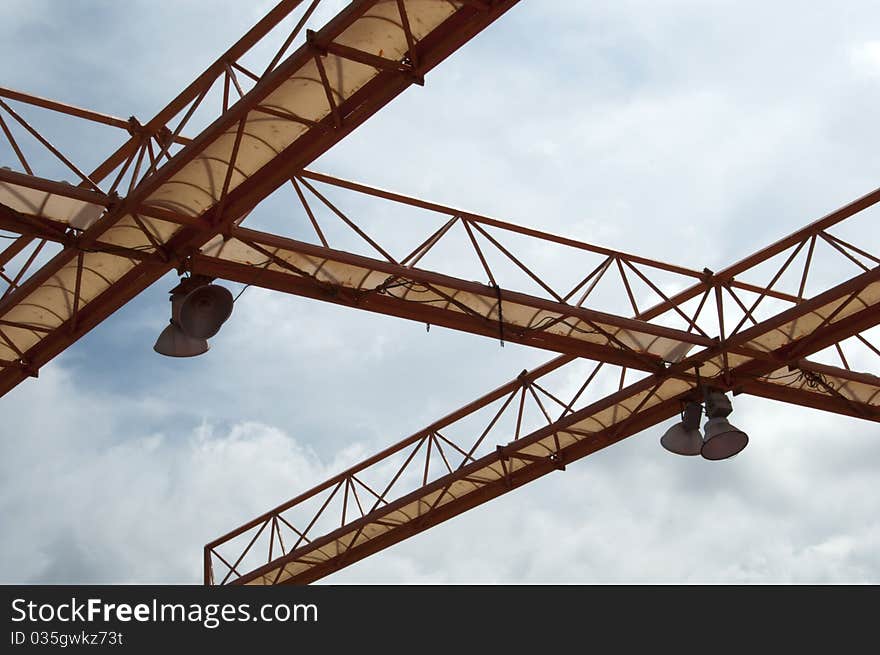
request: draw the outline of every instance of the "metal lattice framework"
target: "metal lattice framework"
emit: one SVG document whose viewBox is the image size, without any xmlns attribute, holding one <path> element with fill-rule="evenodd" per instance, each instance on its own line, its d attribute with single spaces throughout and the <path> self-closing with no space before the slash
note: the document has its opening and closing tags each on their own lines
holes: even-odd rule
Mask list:
<svg viewBox="0 0 880 655">
<path fill-rule="evenodd" d="M 386 268 L 378 259 L 369 263 L 343 258 L 328 249 L 306 251 L 305 245 L 243 233 L 240 242 L 272 254 L 272 265 L 239 275 L 235 256 L 199 258 L 197 270 L 310 297 L 416 319 L 407 303 L 429 302 L 416 318 L 553 350 L 563 350 L 563 343 L 544 335 L 546 324 L 565 325 L 564 336 L 576 341 L 586 340 L 601 350 L 590 355 L 582 343 L 572 343 L 567 353 L 517 378 L 389 448 L 205 546 L 206 582 L 265 584 L 312 581 L 679 413 L 684 401 L 694 397 L 698 380 L 720 389 L 746 393 L 880 422 L 880 378 L 852 371 L 846 351 L 876 371 L 880 352 L 864 334 L 880 320 L 880 259 L 834 235 L 832 228 L 864 217 L 858 214 L 880 200 L 877 190 L 718 273 L 694 271 L 567 240 L 561 245 L 596 255 L 598 265 L 583 267 L 584 277 L 573 291 L 589 298 L 605 275 L 616 277 L 610 297 L 626 298 L 634 310 L 633 324 L 605 315 L 580 316 L 577 303 L 561 309 L 532 296 L 527 310 L 520 294 L 459 282 L 452 294 L 451 279 L 411 267 Z M 303 286 L 302 279 L 315 279 L 303 262 L 323 271 L 341 261 L 359 265 L 358 274 L 343 279 L 370 279 L 360 271 L 382 270 L 381 287 L 357 286 L 357 294 L 338 278 L 322 280 L 326 287 Z M 470 226 L 490 224 L 501 232 L 525 229 L 433 204 L 430 208 Z M 838 270 L 841 282 L 809 296 L 810 274 L 820 268 Z M 306 177 L 424 207 L 424 203 L 307 172 Z M 380 300 L 392 284 L 415 289 L 416 297 Z M 635 279 L 656 296 L 654 304 L 640 309 Z M 840 359 L 840 367 L 806 359 L 825 350 Z M 468 324 L 460 317 L 480 305 L 486 312 Z M 770 278 L 762 285 L 745 281 L 758 272 Z M 685 323 L 677 335 L 662 323 Z M 528 229 L 530 238 L 557 239 Z M 677 279 L 679 290 L 666 294 L 671 279 Z M 509 317 L 527 315 L 526 327 Z M 481 249 L 475 242 L 473 256 L 482 262 Z M 584 356 L 599 362 L 584 369 Z M 670 330 L 649 339 L 660 326 Z M 571 377 L 585 380 L 572 389 Z M 519 260 L 493 236 L 496 244 Z M 666 340 L 681 339 L 670 348 Z"/>
<path fill-rule="evenodd" d="M 880 422 L 880 379 L 866 372 L 880 369 L 872 330 L 880 320 L 880 260 L 870 224 L 879 189 L 718 272 L 689 269 L 336 178 L 305 168 L 320 155 L 508 10 L 515 2 L 416 0 L 354 1 L 317 31 L 306 29 L 320 2 L 282 2 L 153 119 L 143 124 L 0 88 L 0 129 L 19 170 L 0 169 L 0 229 L 13 234 L 0 256 L 0 394 L 7 392 L 170 270 L 219 278 L 553 351 L 557 357 L 205 546 L 205 584 L 308 583 L 679 413 L 701 384 Z M 41 111 L 122 131 L 129 135 L 114 153 L 88 174 L 48 140 L 26 116 Z M 264 198 L 286 190 L 292 222 L 306 227 L 296 239 L 246 228 L 241 222 Z M 278 28 L 284 32 L 281 47 L 257 68 L 246 58 L 253 49 Z M 49 155 L 79 181 L 60 183 L 35 171 Z M 375 215 L 385 216 L 383 238 L 371 233 Z M 195 137 L 184 137 L 184 128 L 205 125 Z"/>
</svg>

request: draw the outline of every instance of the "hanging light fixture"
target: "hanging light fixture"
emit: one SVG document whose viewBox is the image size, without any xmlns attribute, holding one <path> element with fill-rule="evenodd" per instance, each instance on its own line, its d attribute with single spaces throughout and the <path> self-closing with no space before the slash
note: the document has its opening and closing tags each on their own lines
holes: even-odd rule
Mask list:
<svg viewBox="0 0 880 655">
<path fill-rule="evenodd" d="M 180 307 L 179 320 L 181 328 L 191 337 L 206 339 L 215 336 L 224 322 L 230 317 L 233 307 L 233 296 L 229 290 L 216 284 L 207 284 L 198 287 L 186 295 Z"/>
<path fill-rule="evenodd" d="M 705 396 L 705 412 L 708 419 L 704 426 L 704 436 L 701 454 L 705 459 L 714 460 L 726 459 L 735 455 L 744 449 L 748 443 L 748 437 L 746 433 L 730 424 L 726 417 L 732 412 L 732 404 L 726 395 L 721 392 L 707 389 Z"/>
<path fill-rule="evenodd" d="M 209 349 L 207 339 L 214 336 L 231 314 L 233 305 L 233 296 L 226 288 L 210 283 L 210 279 L 199 276 L 184 278 L 171 292 L 172 316 L 169 324 L 162 332 L 154 345 L 154 350 L 160 354 L 172 357 L 191 357 L 203 354 Z"/>
<path fill-rule="evenodd" d="M 177 324 L 172 321 L 162 332 L 154 345 L 154 351 L 165 356 L 176 357 L 191 357 L 203 354 L 209 349 L 209 345 L 205 339 L 198 339 L 190 337 L 183 332 Z"/>
<path fill-rule="evenodd" d="M 700 455 L 703 444 L 703 437 L 699 427 L 702 410 L 701 404 L 697 402 L 688 402 L 682 414 L 682 420 L 667 430 L 660 440 L 661 445 L 667 450 L 673 453 L 686 456 Z"/>
<path fill-rule="evenodd" d="M 725 393 L 709 388 L 704 388 L 704 404 L 694 401 L 688 401 L 682 413 L 682 420 L 668 429 L 660 439 L 661 445 L 667 450 L 676 454 L 688 456 L 700 455 L 707 460 L 721 460 L 734 456 L 747 446 L 748 440 L 746 433 L 730 424 L 726 417 L 732 412 L 732 405 Z M 707 418 L 702 434 L 699 428 L 700 417 L 704 410 Z"/>
</svg>

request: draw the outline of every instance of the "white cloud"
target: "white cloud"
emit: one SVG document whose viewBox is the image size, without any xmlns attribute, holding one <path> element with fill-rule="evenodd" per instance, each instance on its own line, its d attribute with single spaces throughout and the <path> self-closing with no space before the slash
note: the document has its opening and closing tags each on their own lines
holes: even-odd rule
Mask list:
<svg viewBox="0 0 880 655">
<path fill-rule="evenodd" d="M 353 444 L 329 461 L 323 461 L 309 448 L 277 428 L 246 421 L 221 429 L 206 423 L 165 432 L 144 433 L 137 427 L 150 405 L 120 396 L 77 392 L 70 376 L 55 366 L 19 400 L 20 418 L 15 445 L 5 443 L 3 465 L 4 492 L 0 504 L 0 519 L 5 526 L 0 573 L 1 579 L 51 583 L 74 582 L 199 582 L 200 545 L 279 502 L 285 490 L 290 494 L 319 482 L 365 453 Z M 33 424 L 42 406 L 52 406 L 53 425 Z M 89 426 L 75 427 L 87 414 Z"/>
<path fill-rule="evenodd" d="M 861 43 L 852 47 L 851 52 L 851 59 L 853 65 L 859 73 L 875 77 L 880 75 L 880 41 L 874 40 Z"/>
</svg>

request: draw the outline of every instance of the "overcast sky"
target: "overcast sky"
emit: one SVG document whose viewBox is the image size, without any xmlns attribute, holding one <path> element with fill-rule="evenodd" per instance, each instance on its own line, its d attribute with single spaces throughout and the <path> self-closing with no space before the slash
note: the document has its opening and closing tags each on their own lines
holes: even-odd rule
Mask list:
<svg viewBox="0 0 880 655">
<path fill-rule="evenodd" d="M 880 93 L 880 7 L 874 2 L 524 0 L 506 16 L 318 161 L 314 169 L 682 265 L 716 270 L 876 187 Z M 246 290 L 207 356 L 175 361 L 153 354 L 152 344 L 167 320 L 169 275 L 0 401 L 0 581 L 7 583 L 197 583 L 203 544 L 552 356 L 547 353 L 471 336 L 254 289 Z M 326 578 L 336 583 L 880 582 L 880 435 L 875 424 L 738 395 L 732 420 L 752 437 L 749 447 L 734 460 L 716 463 L 670 455 L 657 445 L 664 423 Z M 271 2 L 5 1 L 0 12 L 1 85 L 145 122 L 269 9 Z M 270 198 L 248 222 L 296 236 L 298 217 L 279 198 Z M 87 162 L 100 162 L 112 149 L 49 120 L 41 123 Z"/>
</svg>

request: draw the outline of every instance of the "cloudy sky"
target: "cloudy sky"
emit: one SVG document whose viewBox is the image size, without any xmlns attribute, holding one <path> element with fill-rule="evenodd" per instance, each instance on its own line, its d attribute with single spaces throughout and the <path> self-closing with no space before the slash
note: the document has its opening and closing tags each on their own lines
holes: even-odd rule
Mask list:
<svg viewBox="0 0 880 655">
<path fill-rule="evenodd" d="M 485 32 L 316 163 L 314 169 L 698 269 L 720 268 L 876 187 L 880 93 L 880 7 L 869 1 L 828 2 L 691 0 L 581 2 L 525 0 Z M 545 360 L 547 353 L 389 318 L 248 288 L 206 356 L 181 362 L 156 356 L 150 347 L 167 319 L 168 276 L 0 401 L 0 581 L 7 583 L 199 583 L 203 544 Z M 735 398 L 735 423 L 751 435 L 751 445 L 736 459 L 718 463 L 669 455 L 656 443 L 666 425 L 658 426 L 337 573 L 327 583 L 879 582 L 880 578 L 880 436 L 876 425 L 745 396 Z M 0 11 L 0 56 L 6 63 L 0 84 L 144 122 L 267 11 L 271 3 L 7 0 Z M 113 146 L 42 118 L 42 125 L 86 162 L 100 162 Z M 252 223 L 296 235 L 296 214 L 272 197 L 252 215 Z"/>
</svg>

